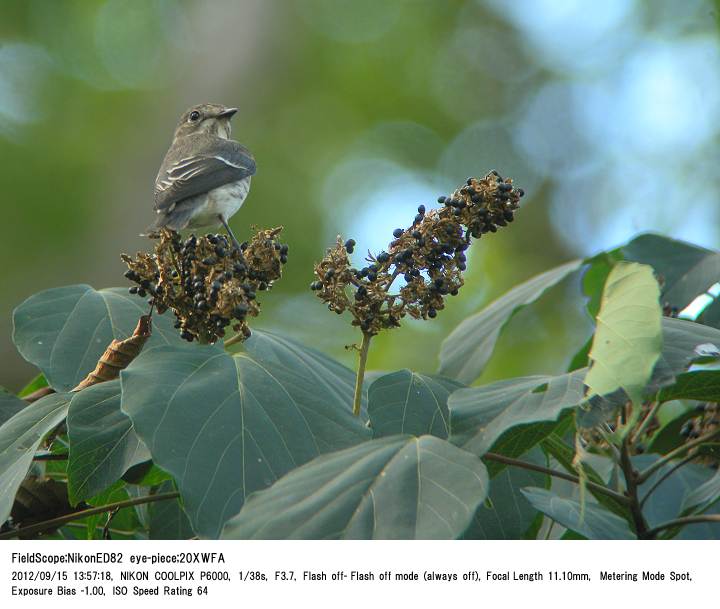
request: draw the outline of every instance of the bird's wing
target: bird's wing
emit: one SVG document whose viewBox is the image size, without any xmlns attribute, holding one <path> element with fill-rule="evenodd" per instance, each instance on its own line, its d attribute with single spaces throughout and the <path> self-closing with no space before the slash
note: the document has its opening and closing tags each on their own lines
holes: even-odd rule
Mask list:
<svg viewBox="0 0 720 609">
<path fill-rule="evenodd" d="M 253 156 L 247 149 L 235 141 L 218 138 L 201 137 L 195 138 L 188 137 L 186 142 L 182 142 L 179 149 L 169 151 L 155 181 L 155 209 L 159 212 L 171 210 L 175 204 L 188 198 L 211 191 L 216 188 L 254 175 L 256 168 Z M 167 159 L 172 151 L 173 157 L 178 160 Z"/>
</svg>

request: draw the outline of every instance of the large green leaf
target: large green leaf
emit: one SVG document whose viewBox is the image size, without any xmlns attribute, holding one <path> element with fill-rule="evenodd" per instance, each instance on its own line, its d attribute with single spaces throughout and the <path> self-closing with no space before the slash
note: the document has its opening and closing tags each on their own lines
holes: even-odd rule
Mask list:
<svg viewBox="0 0 720 609">
<path fill-rule="evenodd" d="M 597 504 L 586 502 L 582 505 L 577 500 L 561 497 L 546 489 L 529 487 L 522 489 L 522 493 L 534 507 L 556 522 L 588 539 L 599 539 L 612 540 L 635 539 L 635 535 L 631 531 L 627 521 Z"/>
<path fill-rule="evenodd" d="M 10 514 L 15 495 L 20 485 L 27 474 L 32 463 L 33 457 L 43 437 L 65 419 L 70 398 L 69 394 L 52 394 L 41 399 L 25 408 L 3 424 L 0 428 L 0 523 L 4 522 Z"/>
<path fill-rule="evenodd" d="M 0 425 L 4 424 L 4 423 L 26 407 L 28 403 L 9 392 L 0 386 Z"/>
<path fill-rule="evenodd" d="M 96 365 L 99 358 L 113 339 L 124 339 L 132 334 L 141 315 L 147 314 L 149 308 L 140 298 L 129 295 L 126 289 L 119 288 L 105 289 L 98 291 L 87 285 L 75 285 L 47 290 L 30 297 L 15 309 L 13 317 L 14 328 L 13 339 L 22 356 L 42 370 L 51 386 L 58 391 L 67 391 L 76 386 Z M 153 319 L 153 334 L 145 349 L 160 345 L 182 343 L 178 333 L 173 327 L 173 320 L 169 313 L 163 316 L 155 315 Z"/>
<path fill-rule="evenodd" d="M 534 535 L 542 517 L 521 492 L 521 488 L 528 486 L 549 487 L 549 475 L 517 467 L 508 467 L 492 478 L 488 498 L 478 509 L 470 525 L 463 535 L 463 539 L 523 539 L 530 535 Z M 547 466 L 547 460 L 540 448 L 535 448 L 527 454 L 524 460 L 538 465 Z"/>
<path fill-rule="evenodd" d="M 720 252 L 710 250 L 655 234 L 646 234 L 638 237 L 623 247 L 623 252 L 627 260 L 651 265 L 662 279 L 662 300 L 681 310 L 714 284 L 720 280 Z"/>
<path fill-rule="evenodd" d="M 408 370 L 402 370 L 381 377 L 374 381 L 368 390 L 369 400 L 368 410 L 372 429 L 375 438 L 399 434 L 409 434 L 417 436 L 427 434 L 446 439 L 449 434 L 449 414 L 447 404 L 448 397 L 454 391 L 462 387 L 459 383 L 440 377 L 422 375 Z"/>
<path fill-rule="evenodd" d="M 189 520 L 178 499 L 153 502 L 148 506 L 149 516 L 149 539 L 189 539 L 195 536 Z M 173 481 L 167 479 L 158 489 L 157 493 L 165 493 L 177 490 Z"/>
<path fill-rule="evenodd" d="M 578 405 L 584 400 L 584 386 L 582 381 L 586 371 L 585 369 L 557 376 L 532 376 L 501 381 L 484 386 L 461 389 L 451 394 L 448 402 L 451 422 L 451 442 L 479 456 L 490 450 L 495 444 L 503 444 L 503 449 L 498 451 L 508 456 L 517 456 L 527 451 L 553 431 L 553 425 L 536 425 L 540 423 L 555 422 L 564 410 Z"/>
<path fill-rule="evenodd" d="M 683 511 L 691 510 L 695 511 L 702 512 L 715 503 L 720 499 L 720 471 L 717 471 L 713 476 L 691 490 L 684 498 L 682 507 Z"/>
<path fill-rule="evenodd" d="M 716 328 L 720 328 L 720 297 L 716 297 L 714 301 L 707 306 L 697 318 L 697 322 L 706 325 Z"/>
<path fill-rule="evenodd" d="M 443 342 L 441 349 L 439 375 L 455 379 L 464 384 L 470 384 L 480 376 L 492 354 L 496 342 L 504 326 L 516 311 L 538 299 L 547 290 L 558 283 L 582 265 L 583 260 L 575 260 L 539 275 L 514 288 L 490 304 L 484 309 L 461 322 Z"/>
<path fill-rule="evenodd" d="M 251 496 L 240 514 L 228 523 L 223 535 L 228 538 L 282 538 L 311 539 L 320 538 L 403 539 L 456 538 L 466 529 L 478 505 L 485 499 L 488 488 L 487 473 L 480 459 L 433 436 L 411 437 L 393 436 L 364 443 L 352 448 L 319 458 L 285 476 L 270 488 Z"/>
<path fill-rule="evenodd" d="M 659 301 L 659 288 L 651 267 L 642 264 L 620 262 L 611 271 L 606 282 L 599 312 L 596 318 L 597 327 L 589 357 L 592 363 L 585 380 L 589 395 L 608 395 L 622 388 L 634 402 L 639 403 L 661 353 L 662 343 L 662 312 Z"/>
<path fill-rule="evenodd" d="M 720 401 L 720 370 L 700 370 L 679 375 L 674 384 L 663 389 L 660 393 L 659 398 L 662 402 L 677 399 L 689 399 L 694 400 L 716 402 Z"/>
<path fill-rule="evenodd" d="M 353 371 L 318 350 L 306 346 L 296 341 L 265 330 L 253 329 L 252 335 L 243 345 L 243 350 L 255 359 L 271 369 L 278 365 L 291 368 L 306 376 L 312 383 L 317 385 L 321 393 L 341 405 L 350 397 L 351 403 L 354 391 L 355 375 Z M 362 410 L 363 415 L 367 414 L 367 396 L 363 395 Z"/>
<path fill-rule="evenodd" d="M 323 453 L 341 449 L 365 440 L 371 434 L 361 420 L 351 414 L 352 388 L 348 385 L 344 394 L 316 380 L 325 374 L 330 378 L 338 371 L 300 350 L 292 359 L 285 350 L 271 362 L 269 353 L 259 360 L 249 353 L 229 354 L 219 348 L 189 345 L 182 347 L 161 347 L 140 355 L 121 375 L 123 409 L 131 418 L 136 432 L 151 452 L 155 463 L 175 478 L 184 500 L 184 506 L 197 533 L 209 537 L 216 537 L 225 521 L 240 510 L 245 499 L 251 492 L 268 486 L 285 473 Z"/>
<path fill-rule="evenodd" d="M 693 493 L 704 484 L 713 478 L 715 472 L 709 468 L 695 463 L 689 463 L 674 471 L 671 475 L 666 476 L 676 464 L 672 462 L 664 465 L 647 480 L 641 486 L 638 491 L 640 498 L 644 500 L 643 513 L 650 526 L 654 526 L 680 516 L 683 510 L 690 507 L 689 503 L 694 502 Z M 642 470 L 654 464 L 660 457 L 659 455 L 645 454 L 633 457 L 633 464 L 637 469 Z M 659 480 L 667 476 L 647 498 L 646 494 Z"/>
<path fill-rule="evenodd" d="M 704 352 L 714 350 L 720 352 L 720 330 L 690 321 L 664 317 L 662 321 L 663 341 L 662 353 L 654 368 L 651 380 L 646 390 L 648 394 L 656 392 L 660 389 L 674 383 L 677 375 L 687 370 L 691 363 L 704 357 Z"/>
<path fill-rule="evenodd" d="M 131 467 L 150 459 L 149 453 L 135 433 L 130 419 L 121 410 L 120 381 L 116 380 L 92 386 L 74 395 L 68 411 L 67 426 L 70 443 L 67 473 L 69 497 L 73 505 L 84 499 L 96 495 L 114 483 Z"/>
</svg>

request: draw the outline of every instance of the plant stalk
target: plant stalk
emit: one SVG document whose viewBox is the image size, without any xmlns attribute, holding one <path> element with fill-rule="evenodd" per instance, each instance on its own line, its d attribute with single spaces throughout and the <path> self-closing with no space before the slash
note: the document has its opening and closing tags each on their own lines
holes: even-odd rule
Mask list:
<svg viewBox="0 0 720 609">
<path fill-rule="evenodd" d="M 93 515 L 112 511 L 134 506 L 158 501 L 179 498 L 179 492 L 168 492 L 140 497 L 90 508 L 72 513 L 15 530 L 0 534 L 0 540 L 9 539 L 23 535 L 29 535 L 42 532 L 49 529 L 57 528 L 69 522 L 87 517 Z"/>
<path fill-rule="evenodd" d="M 359 361 L 357 370 L 353 404 L 353 413 L 355 416 L 359 416 L 361 408 L 362 398 L 362 390 L 370 342 L 372 335 L 363 332 L 363 337 L 359 353 Z"/>
</svg>

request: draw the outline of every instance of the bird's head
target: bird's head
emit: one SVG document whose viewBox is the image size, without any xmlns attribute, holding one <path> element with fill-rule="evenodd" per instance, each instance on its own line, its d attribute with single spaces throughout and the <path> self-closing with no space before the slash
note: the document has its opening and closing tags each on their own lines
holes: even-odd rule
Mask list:
<svg viewBox="0 0 720 609">
<path fill-rule="evenodd" d="M 218 104 L 201 104 L 192 107 L 185 111 L 181 116 L 175 131 L 175 138 L 194 134 L 205 133 L 228 139 L 231 133 L 230 119 L 237 112 L 237 108 L 228 107 Z"/>
</svg>

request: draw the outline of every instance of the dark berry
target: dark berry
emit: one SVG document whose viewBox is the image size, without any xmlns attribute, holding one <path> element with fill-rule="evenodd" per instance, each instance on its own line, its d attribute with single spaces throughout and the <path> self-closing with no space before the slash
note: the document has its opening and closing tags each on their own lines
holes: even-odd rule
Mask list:
<svg viewBox="0 0 720 609">
<path fill-rule="evenodd" d="M 216 246 L 214 250 L 216 255 L 220 258 L 224 258 L 226 254 L 226 250 L 222 247 L 219 245 L 217 246 Z"/>
<path fill-rule="evenodd" d="M 400 238 L 402 235 L 404 231 L 400 228 L 396 228 L 393 232 L 393 236 L 396 238 Z"/>
<path fill-rule="evenodd" d="M 129 288 L 129 293 L 133 295 L 137 294 L 138 292 L 138 287 L 136 286 L 134 286 Z"/>
<path fill-rule="evenodd" d="M 419 205 L 417 209 L 418 213 L 418 214 L 423 215 L 425 214 L 426 210 L 425 206 L 421 204 L 422 205 Z"/>
<path fill-rule="evenodd" d="M 437 314 L 436 310 L 433 308 L 429 308 L 427 312 L 428 317 L 431 318 L 435 318 Z"/>
</svg>

